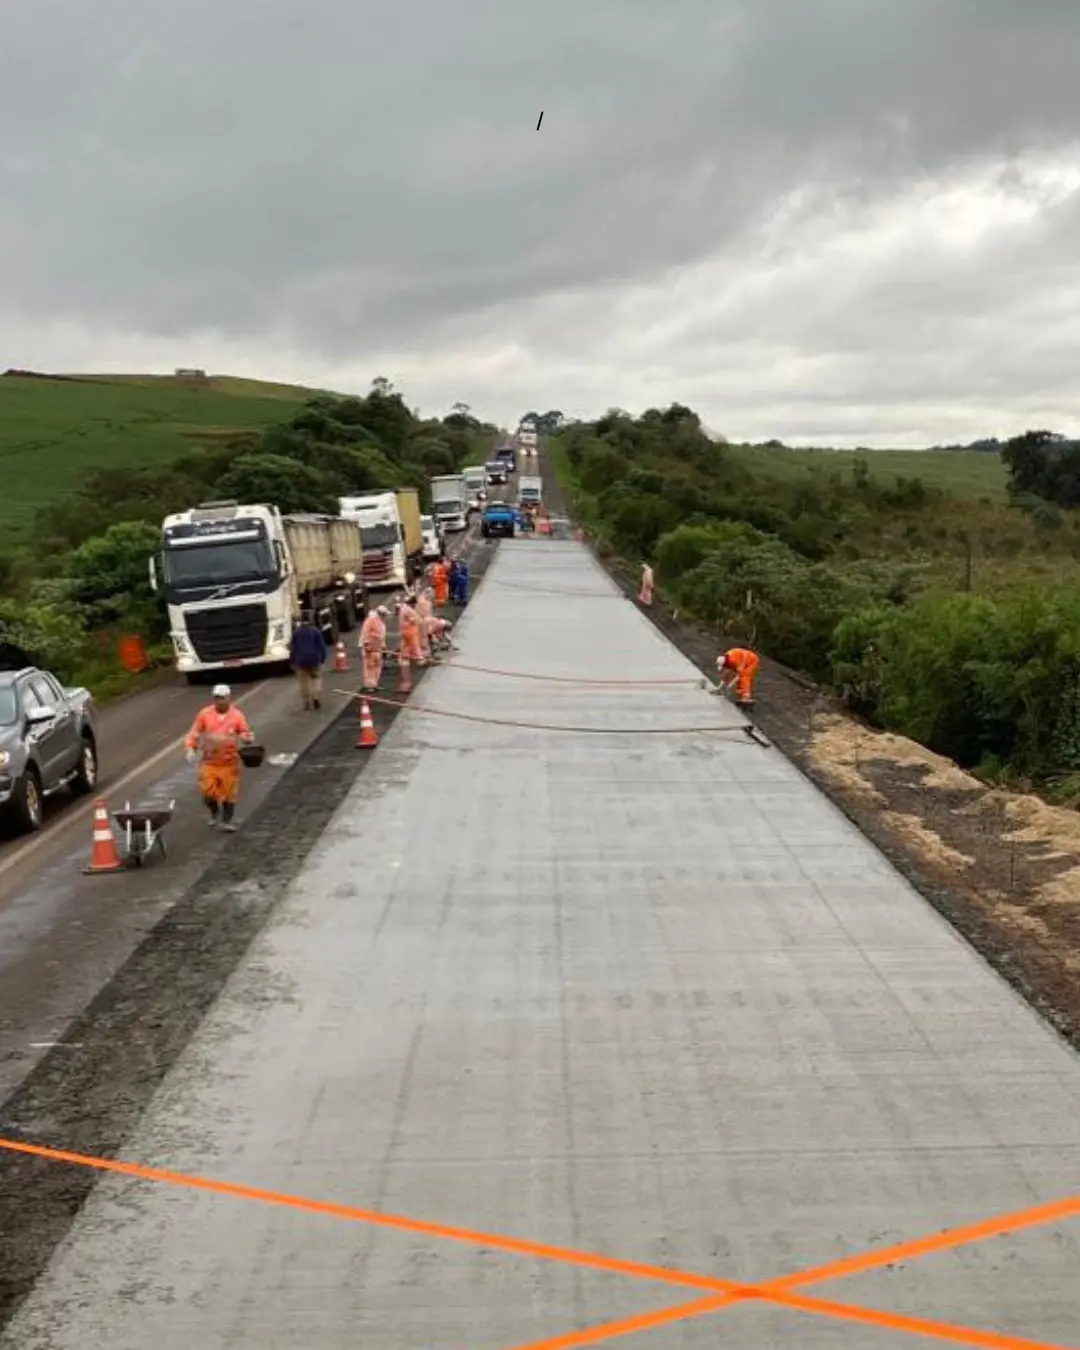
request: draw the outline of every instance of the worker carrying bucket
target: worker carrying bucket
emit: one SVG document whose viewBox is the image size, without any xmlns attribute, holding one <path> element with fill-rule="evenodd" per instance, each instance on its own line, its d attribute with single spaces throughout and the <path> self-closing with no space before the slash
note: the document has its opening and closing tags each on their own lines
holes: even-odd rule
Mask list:
<svg viewBox="0 0 1080 1350">
<path fill-rule="evenodd" d="M 185 741 L 186 757 L 189 763 L 197 762 L 200 750 L 199 790 L 210 815 L 210 826 L 218 826 L 219 820 L 226 831 L 235 832 L 234 812 L 239 792 L 241 756 L 240 746 L 254 743 L 254 736 L 243 712 L 233 704 L 231 688 L 225 684 L 217 684 L 212 691 L 212 703 L 199 712 Z"/>
<path fill-rule="evenodd" d="M 730 690 L 734 686 L 736 704 L 748 710 L 753 707 L 753 684 L 760 666 L 760 660 L 756 653 L 748 649 L 740 648 L 731 648 L 716 659 L 721 689 Z"/>
</svg>

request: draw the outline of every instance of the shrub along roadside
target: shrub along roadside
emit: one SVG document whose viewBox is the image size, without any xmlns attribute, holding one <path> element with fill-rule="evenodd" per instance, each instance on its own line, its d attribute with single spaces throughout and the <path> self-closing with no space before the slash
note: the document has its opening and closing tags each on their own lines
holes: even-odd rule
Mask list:
<svg viewBox="0 0 1080 1350">
<path fill-rule="evenodd" d="M 948 541 L 965 532 L 970 505 L 917 486 L 875 487 L 866 473 L 853 472 L 850 481 L 824 470 L 790 483 L 762 483 L 738 464 L 725 445 L 705 436 L 691 411 L 677 406 L 634 419 L 616 412 L 594 423 L 569 425 L 552 441 L 554 464 L 573 509 L 607 555 L 653 562 L 659 588 L 682 615 L 709 625 L 728 640 L 742 641 L 838 692 L 849 706 L 879 726 L 915 740 L 988 778 L 1041 786 L 1059 800 L 1080 801 L 1080 598 L 1066 586 L 1029 585 L 987 596 L 930 582 L 937 560 L 925 545 L 929 537 Z M 905 555 L 880 551 L 881 538 L 918 540 Z"/>
<path fill-rule="evenodd" d="M 143 639 L 152 668 L 172 663 L 164 607 L 148 586 L 148 559 L 158 550 L 162 517 L 210 498 L 269 501 L 286 511 L 335 511 L 338 496 L 413 485 L 426 497 L 429 477 L 486 457 L 497 428 L 477 421 L 463 404 L 443 419 L 419 419 L 387 381 L 378 378 L 365 398 L 320 396 L 308 401 L 286 423 L 197 450 L 165 467 L 90 473 L 75 495 L 38 513 L 30 545 L 0 557 L 0 653 L 14 661 L 17 653 L 54 671 L 65 682 L 87 685 L 101 699 L 129 690 L 137 680 L 119 667 L 115 648 L 120 635 L 137 634 Z"/>
</svg>

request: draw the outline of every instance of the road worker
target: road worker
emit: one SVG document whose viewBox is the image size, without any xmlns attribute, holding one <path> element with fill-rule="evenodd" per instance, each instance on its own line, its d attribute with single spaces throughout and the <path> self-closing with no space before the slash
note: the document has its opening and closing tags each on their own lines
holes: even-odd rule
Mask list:
<svg viewBox="0 0 1080 1350">
<path fill-rule="evenodd" d="M 415 608 L 419 622 L 420 644 L 425 659 L 430 659 L 430 632 L 431 624 L 434 618 L 433 593 L 430 587 L 425 587 L 420 593 L 416 601 Z"/>
<path fill-rule="evenodd" d="M 459 560 L 457 598 L 455 602 L 461 608 L 467 606 L 469 598 L 469 586 L 470 574 L 467 562 L 463 559 Z"/>
<path fill-rule="evenodd" d="M 732 648 L 717 658 L 717 667 L 722 688 L 729 689 L 734 685 L 735 689 L 736 702 L 741 705 L 750 705 L 753 701 L 753 684 L 760 666 L 759 657 L 753 651 L 743 648 Z"/>
<path fill-rule="evenodd" d="M 643 563 L 638 601 L 644 606 L 651 606 L 653 597 L 654 577 L 652 569 L 648 563 Z"/>
<path fill-rule="evenodd" d="M 193 763 L 201 756 L 199 776 L 199 790 L 210 815 L 210 826 L 217 826 L 220 820 L 226 832 L 235 832 L 234 812 L 239 792 L 240 770 L 239 743 L 252 743 L 254 736 L 243 712 L 233 704 L 231 689 L 227 684 L 217 684 L 212 691 L 212 702 L 197 714 L 185 742 L 187 761 Z"/>
<path fill-rule="evenodd" d="M 398 692 L 403 693 L 410 692 L 412 687 L 411 668 L 412 663 L 420 665 L 427 664 L 420 641 L 420 620 L 411 601 L 412 597 L 406 594 L 398 608 L 399 638 L 398 660 L 399 664 L 399 677 Z"/>
<path fill-rule="evenodd" d="M 361 627 L 359 640 L 362 666 L 362 692 L 377 694 L 381 678 L 387 638 L 386 620 L 389 614 L 387 607 L 380 605 L 368 613 Z"/>
<path fill-rule="evenodd" d="M 431 620 L 430 633 L 431 649 L 433 653 L 450 650 L 451 640 L 450 636 L 452 628 L 451 622 L 440 617 L 435 617 Z M 433 660 L 439 659 L 433 655 Z"/>
<path fill-rule="evenodd" d="M 431 570 L 435 606 L 441 609 L 446 605 L 448 597 L 449 577 L 450 573 L 448 565 L 443 559 L 434 564 Z"/>
</svg>

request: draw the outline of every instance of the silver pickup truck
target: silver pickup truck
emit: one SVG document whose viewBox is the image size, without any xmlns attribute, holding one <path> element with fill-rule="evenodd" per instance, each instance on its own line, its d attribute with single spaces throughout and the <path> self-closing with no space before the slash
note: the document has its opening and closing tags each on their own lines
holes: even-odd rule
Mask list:
<svg viewBox="0 0 1080 1350">
<path fill-rule="evenodd" d="M 0 814 L 12 817 L 19 828 L 28 832 L 42 828 L 45 799 L 65 788 L 82 795 L 94 790 L 98 777 L 96 710 L 91 694 L 84 688 L 65 688 L 50 674 L 33 666 L 14 671 L 0 671 Z"/>
</svg>

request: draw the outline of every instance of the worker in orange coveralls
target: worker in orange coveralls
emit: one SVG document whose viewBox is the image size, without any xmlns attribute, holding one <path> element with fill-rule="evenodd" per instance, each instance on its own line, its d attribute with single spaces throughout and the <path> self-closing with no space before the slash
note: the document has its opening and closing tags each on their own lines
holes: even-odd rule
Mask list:
<svg viewBox="0 0 1080 1350">
<path fill-rule="evenodd" d="M 434 594 L 435 608 L 442 608 L 447 604 L 449 585 L 449 567 L 445 561 L 441 560 L 433 565 L 431 572 Z"/>
<path fill-rule="evenodd" d="M 199 789 L 210 816 L 210 826 L 217 826 L 220 819 L 225 831 L 235 832 L 234 812 L 239 793 L 240 775 L 239 743 L 254 741 L 253 734 L 243 712 L 232 703 L 232 694 L 228 685 L 218 684 L 212 691 L 213 702 L 198 713 L 185 742 L 186 754 L 189 763 L 195 763 L 201 748 L 201 762 L 199 774 Z"/>
<path fill-rule="evenodd" d="M 434 618 L 433 595 L 431 588 L 424 588 L 420 593 L 415 607 L 420 627 L 420 644 L 424 659 L 429 660 L 431 655 L 430 636 L 432 623 Z"/>
<path fill-rule="evenodd" d="M 362 693 L 377 693 L 381 678 L 387 638 L 386 621 L 389 612 L 385 606 L 379 606 L 368 613 L 361 627 L 359 641 L 362 666 Z"/>
<path fill-rule="evenodd" d="M 411 602 L 411 597 L 405 596 L 398 608 L 399 638 L 399 674 L 398 693 L 410 693 L 412 686 L 411 663 L 422 665 L 426 663 L 420 640 L 420 620 Z"/>
<path fill-rule="evenodd" d="M 741 705 L 751 705 L 753 701 L 753 683 L 760 666 L 759 657 L 751 650 L 740 648 L 732 648 L 717 658 L 717 666 L 722 687 L 728 689 L 735 685 L 736 702 Z"/>
<path fill-rule="evenodd" d="M 641 583 L 638 597 L 639 603 L 647 607 L 652 605 L 654 581 L 654 574 L 648 563 L 643 563 L 642 568 Z"/>
</svg>

